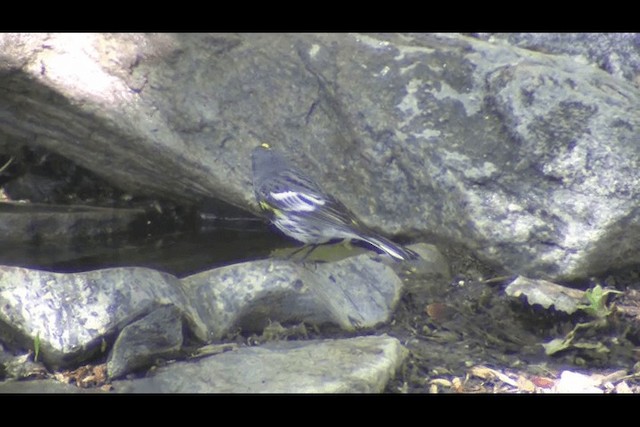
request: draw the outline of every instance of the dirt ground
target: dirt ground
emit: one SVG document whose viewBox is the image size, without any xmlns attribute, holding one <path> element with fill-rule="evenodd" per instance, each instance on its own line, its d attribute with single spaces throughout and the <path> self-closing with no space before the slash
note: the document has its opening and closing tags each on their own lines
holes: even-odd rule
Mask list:
<svg viewBox="0 0 640 427">
<path fill-rule="evenodd" d="M 501 274 L 464 255 L 449 252 L 455 277 L 449 284 L 438 284 L 405 294 L 390 325 L 380 329 L 399 339 L 411 352 L 404 367 L 385 390 L 390 393 L 486 393 L 615 392 L 619 393 L 640 392 L 640 381 L 638 312 L 640 305 L 638 271 L 631 271 L 571 285 L 586 289 L 599 282 L 608 289 L 616 289 L 622 293 L 610 293 L 606 299 L 607 315 L 600 319 L 581 311 L 571 315 L 549 308 L 529 304 L 525 298 L 518 299 L 505 295 L 504 288 L 513 278 Z M 565 342 L 572 338 L 566 349 L 547 356 L 543 344 L 555 339 Z"/>
</svg>

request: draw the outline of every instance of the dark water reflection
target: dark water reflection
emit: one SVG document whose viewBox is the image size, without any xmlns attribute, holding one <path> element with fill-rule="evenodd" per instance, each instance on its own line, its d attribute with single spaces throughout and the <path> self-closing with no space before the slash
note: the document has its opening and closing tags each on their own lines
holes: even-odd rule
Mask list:
<svg viewBox="0 0 640 427">
<path fill-rule="evenodd" d="M 27 242 L 0 242 L 0 265 L 11 265 L 58 272 L 75 272 L 121 266 L 139 266 L 152 268 L 182 277 L 212 268 L 244 261 L 266 257 L 276 247 L 291 246 L 290 242 L 267 229 L 255 230 L 243 230 L 224 228 L 218 228 L 205 231 L 180 232 L 149 237 L 136 237 L 129 235 L 114 235 L 105 237 L 78 239 L 59 239 L 55 241 Z"/>
</svg>

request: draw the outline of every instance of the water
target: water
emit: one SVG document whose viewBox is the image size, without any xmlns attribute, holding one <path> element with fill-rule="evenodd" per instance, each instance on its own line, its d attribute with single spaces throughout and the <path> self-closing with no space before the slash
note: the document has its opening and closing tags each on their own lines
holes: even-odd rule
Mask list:
<svg viewBox="0 0 640 427">
<path fill-rule="evenodd" d="M 294 245 L 293 243 L 266 228 L 254 230 L 242 230 L 226 228 L 217 228 L 204 231 L 170 233 L 144 237 L 126 234 L 87 238 L 48 240 L 37 242 L 0 242 L 0 264 L 67 273 L 123 266 L 138 266 L 152 268 L 182 277 L 209 269 L 239 262 L 267 257 L 274 248 Z"/>
</svg>

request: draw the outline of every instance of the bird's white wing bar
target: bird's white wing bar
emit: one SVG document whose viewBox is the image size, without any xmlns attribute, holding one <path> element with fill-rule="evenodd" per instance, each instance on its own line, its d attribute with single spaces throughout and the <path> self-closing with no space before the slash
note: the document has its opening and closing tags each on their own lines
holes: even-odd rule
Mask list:
<svg viewBox="0 0 640 427">
<path fill-rule="evenodd" d="M 278 201 L 283 204 L 279 207 L 287 210 L 309 212 L 314 211 L 317 207 L 326 204 L 324 199 L 315 197 L 308 193 L 305 194 L 293 191 L 285 191 L 283 192 L 271 192 L 270 194 L 273 199 Z"/>
</svg>

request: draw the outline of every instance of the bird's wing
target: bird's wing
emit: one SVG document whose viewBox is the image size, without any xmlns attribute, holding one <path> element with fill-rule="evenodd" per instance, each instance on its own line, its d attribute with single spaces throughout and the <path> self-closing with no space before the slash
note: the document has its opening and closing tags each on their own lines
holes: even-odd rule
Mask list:
<svg viewBox="0 0 640 427">
<path fill-rule="evenodd" d="M 267 201 L 269 205 L 277 207 L 279 210 L 295 214 L 336 226 L 341 225 L 351 228 L 360 228 L 361 226 L 346 206 L 333 197 L 323 193 L 316 188 L 305 187 L 303 191 L 296 191 L 291 189 L 271 188 L 264 192 Z"/>
</svg>

